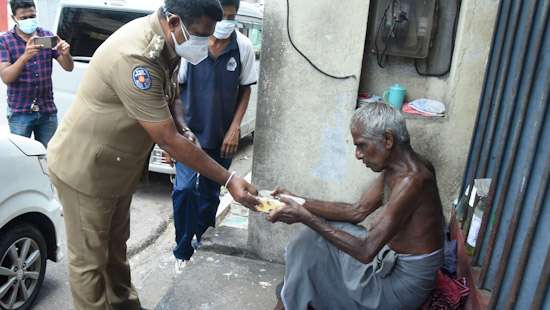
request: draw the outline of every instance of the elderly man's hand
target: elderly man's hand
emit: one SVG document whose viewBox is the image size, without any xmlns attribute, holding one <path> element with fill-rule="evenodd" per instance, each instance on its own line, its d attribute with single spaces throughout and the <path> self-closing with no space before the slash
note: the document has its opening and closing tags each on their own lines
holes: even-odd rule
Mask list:
<svg viewBox="0 0 550 310">
<path fill-rule="evenodd" d="M 286 195 L 298 197 L 298 196 L 294 194 L 282 187 L 278 186 L 271 194 L 271 196 L 276 197 L 280 196 L 281 194 Z"/>
<path fill-rule="evenodd" d="M 267 220 L 274 223 L 277 222 L 282 222 L 287 224 L 291 224 L 300 222 L 303 223 L 313 215 L 304 207 L 293 200 L 282 196 L 279 200 L 285 203 L 285 206 L 271 211 L 267 217 Z"/>
<path fill-rule="evenodd" d="M 236 201 L 253 211 L 257 211 L 256 206 L 260 204 L 260 202 L 257 198 L 258 193 L 256 187 L 240 177 L 235 175 L 230 181 L 227 187 L 228 190 Z"/>
</svg>

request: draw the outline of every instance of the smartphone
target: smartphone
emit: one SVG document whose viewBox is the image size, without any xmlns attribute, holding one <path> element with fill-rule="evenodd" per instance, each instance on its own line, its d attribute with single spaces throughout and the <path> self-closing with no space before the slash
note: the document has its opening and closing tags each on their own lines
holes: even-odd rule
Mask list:
<svg viewBox="0 0 550 310">
<path fill-rule="evenodd" d="M 51 49 L 55 47 L 56 46 L 58 42 L 58 38 L 55 36 L 47 36 L 43 37 L 38 37 L 34 38 L 34 44 L 37 45 L 42 45 L 43 48 L 47 48 Z"/>
</svg>

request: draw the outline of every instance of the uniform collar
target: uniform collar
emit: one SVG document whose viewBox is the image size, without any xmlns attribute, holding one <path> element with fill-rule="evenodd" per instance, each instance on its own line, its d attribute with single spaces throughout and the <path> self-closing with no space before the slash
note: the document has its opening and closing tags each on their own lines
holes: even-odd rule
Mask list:
<svg viewBox="0 0 550 310">
<path fill-rule="evenodd" d="M 153 33 L 162 37 L 165 41 L 163 51 L 162 49 L 161 57 L 165 59 L 169 64 L 178 63 L 180 58 L 176 53 L 174 49 L 170 47 L 166 41 L 172 38 L 165 38 L 164 33 L 161 26 L 159 18 L 161 18 L 162 13 L 160 9 L 149 15 L 149 19 Z"/>
</svg>

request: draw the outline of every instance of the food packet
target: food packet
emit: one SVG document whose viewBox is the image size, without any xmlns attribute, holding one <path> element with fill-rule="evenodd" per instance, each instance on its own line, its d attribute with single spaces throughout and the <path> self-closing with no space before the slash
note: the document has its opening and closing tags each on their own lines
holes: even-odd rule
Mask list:
<svg viewBox="0 0 550 310">
<path fill-rule="evenodd" d="M 260 204 L 256 206 L 257 210 L 260 212 L 268 213 L 285 205 L 282 201 L 278 200 L 277 197 L 270 196 L 273 191 L 263 190 L 258 194 L 260 194 L 259 201 L 260 199 Z M 293 200 L 297 203 L 301 205 L 305 204 L 305 200 L 302 198 L 284 194 L 281 194 L 280 197 L 281 197 Z"/>
<path fill-rule="evenodd" d="M 274 198 L 264 197 L 259 197 L 260 203 L 260 204 L 256 206 L 256 209 L 260 212 L 268 213 L 285 205 L 284 204 L 284 203 Z"/>
</svg>

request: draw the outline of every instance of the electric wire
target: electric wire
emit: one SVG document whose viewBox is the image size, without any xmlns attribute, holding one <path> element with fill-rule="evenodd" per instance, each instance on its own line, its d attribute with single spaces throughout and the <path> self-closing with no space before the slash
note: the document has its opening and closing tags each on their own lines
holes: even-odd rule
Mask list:
<svg viewBox="0 0 550 310">
<path fill-rule="evenodd" d="M 402 21 L 395 18 L 395 3 L 398 2 L 399 6 L 399 11 L 401 11 L 401 2 L 394 0 L 390 0 L 384 10 L 383 15 L 378 26 L 374 40 L 375 50 L 376 55 L 377 59 L 377 64 L 382 68 L 386 67 L 384 63 L 387 56 L 387 51 L 389 47 L 388 43 L 391 37 L 395 35 L 395 31 L 398 25 Z M 384 43 L 384 49 L 380 54 L 380 49 L 378 45 L 378 40 L 382 27 L 387 21 L 387 14 L 390 8 L 392 10 L 391 14 L 392 20 L 391 26 L 385 37 L 380 40 Z M 400 12 L 400 17 L 402 16 L 402 12 Z"/>
<path fill-rule="evenodd" d="M 326 72 L 318 66 L 307 56 L 297 47 L 292 38 L 290 28 L 290 0 L 286 0 L 287 8 L 286 12 L 287 34 L 289 40 L 291 45 L 312 67 L 322 74 L 331 78 L 341 80 L 349 79 L 350 78 L 357 79 L 356 75 L 337 76 Z"/>
</svg>

